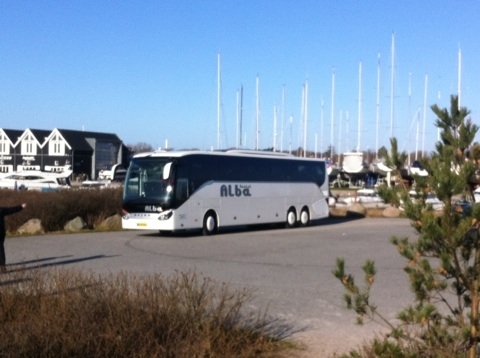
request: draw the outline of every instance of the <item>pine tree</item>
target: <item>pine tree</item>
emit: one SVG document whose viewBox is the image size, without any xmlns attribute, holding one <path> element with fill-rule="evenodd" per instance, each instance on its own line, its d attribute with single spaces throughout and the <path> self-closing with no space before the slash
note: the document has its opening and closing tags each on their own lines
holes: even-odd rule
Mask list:
<svg viewBox="0 0 480 358">
<path fill-rule="evenodd" d="M 430 175 L 426 177 L 415 177 L 415 188 L 419 198 L 414 201 L 404 195 L 405 213 L 418 233 L 416 239 L 392 237 L 391 241 L 407 262 L 405 267 L 415 299 L 411 305 L 397 315 L 401 323 L 395 326 L 382 317 L 370 300 L 370 291 L 376 272 L 374 262 L 368 261 L 362 268 L 365 273 L 365 287 L 361 288 L 355 283 L 354 277 L 346 273 L 344 260 L 337 257 L 337 266 L 333 273 L 342 283 L 347 291 L 345 298 L 348 307 L 358 314 L 360 324 L 366 318 L 383 321 L 390 329 L 389 339 L 373 341 L 372 348 L 377 356 L 430 357 L 458 357 L 462 356 L 475 357 L 480 340 L 480 205 L 474 205 L 471 212 L 456 210 L 452 202 L 455 197 L 472 194 L 469 181 L 476 169 L 473 147 L 473 141 L 479 128 L 468 118 L 469 112 L 466 108 L 458 106 L 458 97 L 452 95 L 450 112 L 435 105 L 430 107 L 437 117 L 436 125 L 440 130 L 440 139 L 432 156 L 421 163 Z M 428 192 L 433 192 L 444 204 L 443 210 L 440 214 L 424 201 Z"/>
<path fill-rule="evenodd" d="M 397 139 L 394 137 L 390 139 L 391 149 L 389 153 L 385 148 L 379 151 L 379 155 L 383 160 L 386 166 L 392 169 L 391 175 L 396 187 L 398 186 L 402 189 L 406 189 L 403 181 L 401 175 L 401 171 L 404 166 L 404 164 L 407 159 L 408 155 L 405 151 L 399 153 L 398 148 Z M 389 203 L 393 206 L 398 207 L 400 204 L 400 197 L 398 194 L 398 190 L 392 190 L 388 184 L 388 187 L 382 186 L 378 188 L 378 193 L 385 203 Z"/>
</svg>

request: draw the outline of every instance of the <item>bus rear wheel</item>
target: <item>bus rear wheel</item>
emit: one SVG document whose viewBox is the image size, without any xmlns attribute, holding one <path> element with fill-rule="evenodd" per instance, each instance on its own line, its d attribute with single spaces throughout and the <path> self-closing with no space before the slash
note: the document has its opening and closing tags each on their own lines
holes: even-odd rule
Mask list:
<svg viewBox="0 0 480 358">
<path fill-rule="evenodd" d="M 216 233 L 218 229 L 217 219 L 215 214 L 212 210 L 205 215 L 203 222 L 203 234 L 206 235 L 212 235 Z"/>
<path fill-rule="evenodd" d="M 303 208 L 300 215 L 300 225 L 304 227 L 309 225 L 310 223 L 310 216 L 308 208 Z"/>
<path fill-rule="evenodd" d="M 297 222 L 296 213 L 294 209 L 290 209 L 287 214 L 286 226 L 287 228 L 291 228 L 295 227 Z"/>
</svg>

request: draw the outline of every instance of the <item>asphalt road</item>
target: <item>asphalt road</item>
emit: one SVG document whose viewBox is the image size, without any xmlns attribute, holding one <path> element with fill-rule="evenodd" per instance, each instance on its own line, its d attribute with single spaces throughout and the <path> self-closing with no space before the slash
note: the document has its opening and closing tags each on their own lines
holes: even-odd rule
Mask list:
<svg viewBox="0 0 480 358">
<path fill-rule="evenodd" d="M 378 273 L 375 282 L 372 300 L 384 315 L 392 319 L 397 312 L 412 300 L 407 277 L 403 270 L 405 263 L 389 240 L 392 235 L 414 237 L 414 232 L 406 219 L 367 219 L 324 219 L 306 228 L 285 229 L 281 228 L 262 228 L 233 230 L 206 237 L 195 233 L 179 235 L 161 236 L 154 232 L 128 231 L 103 233 L 53 234 L 39 236 L 7 238 L 6 245 L 8 269 L 15 270 L 26 264 L 29 268 L 79 268 L 101 273 L 127 271 L 137 275 L 152 273 L 172 274 L 176 271 L 193 270 L 217 281 L 229 283 L 232 288 L 250 287 L 256 291 L 250 305 L 253 310 L 266 310 L 271 315 L 281 319 L 297 332 L 291 338 L 300 340 L 310 347 L 311 356 L 329 356 L 334 352 L 342 352 L 357 345 L 381 328 L 375 324 L 369 324 L 361 327 L 356 325 L 354 313 L 346 309 L 342 298 L 344 291 L 340 283 L 332 274 L 337 256 L 345 258 L 348 271 L 356 275 L 357 282 L 363 281 L 361 266 L 368 258 L 375 261 Z"/>
</svg>

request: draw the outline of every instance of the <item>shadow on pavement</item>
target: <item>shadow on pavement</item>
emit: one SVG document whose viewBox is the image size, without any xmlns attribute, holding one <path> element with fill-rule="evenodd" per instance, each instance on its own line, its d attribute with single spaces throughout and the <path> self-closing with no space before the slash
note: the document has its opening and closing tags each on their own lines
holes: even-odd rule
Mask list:
<svg viewBox="0 0 480 358">
<path fill-rule="evenodd" d="M 86 261 L 109 258 L 118 256 L 120 255 L 96 255 L 84 257 L 75 258 L 67 259 L 65 258 L 73 257 L 73 255 L 65 255 L 67 256 L 51 257 L 41 258 L 33 260 L 19 262 L 17 263 L 12 263 L 7 265 L 7 273 L 43 268 L 45 268 L 66 265 L 73 264 Z M 13 266 L 15 268 L 10 268 Z"/>
</svg>

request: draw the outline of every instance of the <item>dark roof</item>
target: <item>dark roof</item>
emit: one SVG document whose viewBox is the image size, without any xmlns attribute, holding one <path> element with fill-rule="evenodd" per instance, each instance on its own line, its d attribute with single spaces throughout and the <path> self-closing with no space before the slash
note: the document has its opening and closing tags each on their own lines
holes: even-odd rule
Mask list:
<svg viewBox="0 0 480 358">
<path fill-rule="evenodd" d="M 71 146 L 72 149 L 77 150 L 91 152 L 93 151 L 93 149 L 85 139 L 83 136 L 79 136 L 78 134 L 73 131 L 68 131 L 58 130 L 59 132 L 70 146 Z"/>
<path fill-rule="evenodd" d="M 13 144 L 15 144 L 24 132 L 24 131 L 12 129 L 3 129 L 3 130 Z"/>
<path fill-rule="evenodd" d="M 45 141 L 45 140 L 52 132 L 52 131 L 36 129 L 32 129 L 28 128 L 31 132 L 33 134 L 40 144 L 41 145 L 43 145 Z M 23 134 L 25 132 L 24 130 Z"/>
<path fill-rule="evenodd" d="M 106 133 L 63 129 L 57 129 L 58 131 L 72 148 L 73 149 L 79 151 L 91 152 L 95 149 L 88 143 L 87 139 L 93 139 L 98 142 L 106 142 L 120 144 L 124 145 L 117 135 L 112 133 Z M 52 134 L 53 130 L 33 129 L 29 128 L 30 131 L 40 143 L 43 145 L 46 139 Z M 18 140 L 26 131 L 7 129 L 2 128 L 5 133 L 15 145 Z"/>
<path fill-rule="evenodd" d="M 57 129 L 62 135 L 67 133 L 70 135 L 80 136 L 86 138 L 94 138 L 98 141 L 118 142 L 122 142 L 121 141 L 116 134 L 111 133 L 97 132 L 81 131 L 71 130 L 61 129 Z"/>
<path fill-rule="evenodd" d="M 59 129 L 57 129 L 63 137 L 73 149 L 77 150 L 92 151 L 93 149 L 87 141 L 86 138 L 92 138 L 96 140 L 96 141 L 118 143 L 123 143 L 116 134 L 95 132 L 82 131 Z"/>
</svg>

